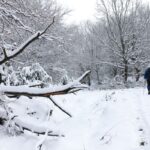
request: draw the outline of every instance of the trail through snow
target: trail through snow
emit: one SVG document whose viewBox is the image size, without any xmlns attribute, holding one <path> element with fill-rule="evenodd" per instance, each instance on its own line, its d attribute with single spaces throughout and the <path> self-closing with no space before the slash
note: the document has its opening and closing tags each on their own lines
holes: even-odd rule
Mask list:
<svg viewBox="0 0 150 150">
<path fill-rule="evenodd" d="M 65 137 L 59 138 L 47 138 L 44 144 L 44 148 L 48 150 L 99 150 L 97 149 L 106 150 L 150 150 L 150 95 L 147 95 L 147 91 L 142 88 L 137 88 L 133 89 L 116 90 L 96 91 L 88 91 L 80 92 L 76 95 L 71 94 L 63 96 L 54 96 L 55 101 L 72 114 L 74 118 L 69 118 L 54 106 L 54 112 L 52 118 L 50 119 L 49 126 L 51 126 L 51 122 L 53 122 L 53 129 L 57 129 L 61 133 L 65 135 Z M 41 137 L 39 137 L 26 133 L 25 135 L 17 136 L 12 137 L 5 134 L 5 132 L 1 130 L 0 133 L 0 150 L 12 150 L 12 148 L 15 150 L 20 150 L 20 145 L 22 150 L 34 150 Z M 40 105 L 44 99 L 39 99 Z M 25 104 L 20 102 L 19 107 Z M 49 104 L 48 100 L 45 104 Z M 18 106 L 12 105 L 14 107 Z M 25 103 L 28 105 L 28 102 Z"/>
</svg>

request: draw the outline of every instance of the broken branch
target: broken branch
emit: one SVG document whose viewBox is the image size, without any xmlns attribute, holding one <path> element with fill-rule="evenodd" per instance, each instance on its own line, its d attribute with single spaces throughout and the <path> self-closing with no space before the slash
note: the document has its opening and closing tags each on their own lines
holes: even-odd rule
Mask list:
<svg viewBox="0 0 150 150">
<path fill-rule="evenodd" d="M 89 75 L 90 71 L 89 71 L 87 72 L 86 72 L 80 77 L 76 80 L 75 81 L 68 84 L 67 85 L 57 86 L 46 88 L 41 89 L 41 88 L 30 87 L 20 86 L 10 86 L 0 85 L 0 92 L 5 94 L 10 97 L 13 96 L 19 96 L 36 97 L 47 97 L 57 95 L 62 95 L 70 93 L 74 93 L 78 91 L 89 87 L 86 85 L 81 84 L 80 82 L 88 75 Z"/>
</svg>

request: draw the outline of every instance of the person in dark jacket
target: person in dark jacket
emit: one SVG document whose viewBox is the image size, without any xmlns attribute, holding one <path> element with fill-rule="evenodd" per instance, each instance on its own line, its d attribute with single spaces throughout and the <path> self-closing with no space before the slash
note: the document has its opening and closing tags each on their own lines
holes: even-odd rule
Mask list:
<svg viewBox="0 0 150 150">
<path fill-rule="evenodd" d="M 150 95 L 150 65 L 146 70 L 144 74 L 144 78 L 147 82 L 148 95 L 149 93 Z"/>
</svg>

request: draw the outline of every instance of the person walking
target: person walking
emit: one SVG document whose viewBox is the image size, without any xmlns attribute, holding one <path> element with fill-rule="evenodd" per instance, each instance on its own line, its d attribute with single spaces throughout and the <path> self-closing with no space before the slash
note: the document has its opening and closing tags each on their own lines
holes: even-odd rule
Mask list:
<svg viewBox="0 0 150 150">
<path fill-rule="evenodd" d="M 147 82 L 147 87 L 148 93 L 150 96 L 150 65 L 149 65 L 144 74 L 144 78 Z"/>
</svg>

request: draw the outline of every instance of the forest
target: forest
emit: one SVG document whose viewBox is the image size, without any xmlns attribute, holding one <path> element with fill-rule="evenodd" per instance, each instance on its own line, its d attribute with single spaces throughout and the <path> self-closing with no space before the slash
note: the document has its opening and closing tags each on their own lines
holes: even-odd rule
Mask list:
<svg viewBox="0 0 150 150">
<path fill-rule="evenodd" d="M 1 150 L 19 150 L 21 145 L 24 145 L 23 150 L 61 150 L 93 150 L 100 149 L 105 150 L 109 149 L 114 150 L 141 150 L 144 145 L 145 150 L 150 148 L 150 116 L 150 105 L 149 98 L 147 94 L 146 85 L 144 78 L 144 72 L 150 65 L 150 8 L 148 3 L 143 3 L 137 0 L 96 0 L 96 7 L 95 22 L 88 20 L 78 24 L 65 24 L 64 19 L 73 11 L 54 0 L 0 0 L 0 144 Z"/>
</svg>

